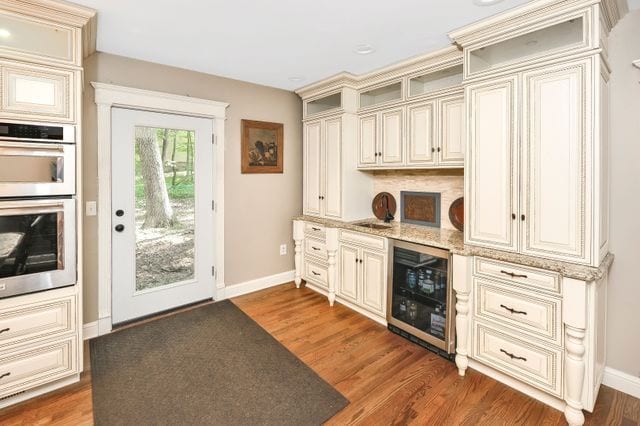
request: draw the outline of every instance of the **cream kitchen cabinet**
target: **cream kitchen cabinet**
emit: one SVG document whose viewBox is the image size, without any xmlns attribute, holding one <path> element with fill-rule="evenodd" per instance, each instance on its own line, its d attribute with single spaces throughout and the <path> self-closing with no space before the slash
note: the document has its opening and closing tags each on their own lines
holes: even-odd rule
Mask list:
<svg viewBox="0 0 640 426">
<path fill-rule="evenodd" d="M 1 111 L 3 115 L 8 117 L 23 118 L 36 121 L 56 121 L 71 122 L 75 121 L 75 79 L 80 77 L 75 75 L 76 71 L 49 68 L 9 62 L 0 62 L 0 68 L 2 85 L 1 96 Z"/>
<path fill-rule="evenodd" d="M 406 167 L 462 167 L 464 163 L 465 142 L 464 137 L 464 97 L 461 93 L 451 95 L 406 106 L 407 114 L 407 156 Z"/>
<path fill-rule="evenodd" d="M 359 149 L 360 153 L 359 158 L 359 167 L 363 168 L 401 166 L 404 160 L 404 109 L 397 107 L 365 115 L 360 117 L 359 133 L 360 137 Z"/>
<path fill-rule="evenodd" d="M 600 244 L 591 242 L 592 229 L 597 223 L 597 204 L 592 201 L 597 195 L 596 186 L 591 183 L 597 150 L 593 149 L 596 140 L 592 132 L 594 111 L 589 93 L 600 86 L 592 77 L 599 74 L 592 57 L 520 73 L 512 76 L 470 84 L 466 87 L 468 127 L 468 140 L 466 180 L 467 217 L 471 218 L 465 234 L 465 243 L 571 262 L 598 265 L 600 261 Z"/>
</svg>

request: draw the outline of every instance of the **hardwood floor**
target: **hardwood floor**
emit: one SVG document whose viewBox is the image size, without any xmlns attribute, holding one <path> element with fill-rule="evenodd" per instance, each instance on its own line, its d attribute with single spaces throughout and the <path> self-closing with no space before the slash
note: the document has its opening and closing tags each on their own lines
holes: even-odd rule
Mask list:
<svg viewBox="0 0 640 426">
<path fill-rule="evenodd" d="M 305 288 L 297 289 L 291 283 L 237 298 L 232 301 L 351 401 L 349 405 L 327 424 L 399 425 L 403 424 L 466 425 L 565 425 L 563 414 L 470 369 L 464 379 L 458 376 L 455 365 L 389 332 L 382 326 L 338 304 L 331 309 L 325 298 Z M 0 425 L 47 424 L 82 425 L 92 423 L 90 374 L 84 373 L 80 383 L 4 410 L 0 412 Z M 593 414 L 586 415 L 586 425 L 640 425 L 640 401 L 603 385 Z"/>
</svg>

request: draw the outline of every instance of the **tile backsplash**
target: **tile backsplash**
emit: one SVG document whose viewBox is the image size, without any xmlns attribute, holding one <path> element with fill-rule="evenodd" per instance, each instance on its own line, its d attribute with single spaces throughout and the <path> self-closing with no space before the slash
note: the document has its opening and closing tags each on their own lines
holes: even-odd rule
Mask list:
<svg viewBox="0 0 640 426">
<path fill-rule="evenodd" d="M 445 229 L 455 229 L 450 221 L 448 212 L 450 206 L 455 199 L 463 196 L 464 192 L 464 178 L 462 169 L 441 169 L 437 170 L 417 170 L 413 171 L 407 170 L 378 171 L 373 172 L 374 178 L 374 190 L 376 194 L 380 192 L 388 192 L 392 194 L 396 200 L 397 206 L 397 211 L 395 215 L 395 220 L 400 221 L 401 214 L 400 212 L 401 206 L 400 191 L 407 191 L 436 192 L 441 193 L 441 227 Z"/>
</svg>

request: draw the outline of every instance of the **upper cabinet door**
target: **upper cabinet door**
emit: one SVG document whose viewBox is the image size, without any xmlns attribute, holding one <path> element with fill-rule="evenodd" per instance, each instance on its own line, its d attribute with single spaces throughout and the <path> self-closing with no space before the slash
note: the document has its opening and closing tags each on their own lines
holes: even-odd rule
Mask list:
<svg viewBox="0 0 640 426">
<path fill-rule="evenodd" d="M 342 122 L 341 118 L 326 120 L 324 128 L 325 142 L 324 140 L 325 151 L 326 167 L 324 175 L 324 185 L 325 189 L 323 194 L 321 194 L 324 198 L 324 215 L 337 218 L 340 218 L 342 214 L 341 177 L 341 160 L 342 138 Z"/>
<path fill-rule="evenodd" d="M 388 111 L 381 112 L 381 152 L 378 153 L 382 160 L 382 165 L 397 165 L 403 163 L 403 144 L 404 140 L 403 133 L 403 109 L 396 109 Z"/>
<path fill-rule="evenodd" d="M 592 90 L 592 64 L 590 58 L 572 63 L 523 74 L 523 115 L 524 119 L 522 165 L 523 169 L 522 210 L 524 214 L 521 251 L 526 254 L 537 255 L 565 260 L 590 262 L 590 253 L 585 248 L 585 241 L 591 233 L 589 223 L 585 219 L 586 212 L 591 210 L 587 203 L 587 186 L 592 181 L 586 173 L 587 156 L 593 135 L 591 128 L 592 104 L 585 99 Z"/>
<path fill-rule="evenodd" d="M 371 115 L 363 116 L 359 118 L 359 166 L 366 167 L 375 166 L 378 160 L 377 141 L 377 117 L 376 113 Z"/>
<path fill-rule="evenodd" d="M 431 165 L 435 164 L 435 146 L 434 142 L 435 134 L 434 118 L 435 102 L 428 102 L 428 103 L 411 106 L 407 108 L 408 122 L 408 154 L 407 165 Z"/>
<path fill-rule="evenodd" d="M 468 124 L 467 128 L 469 141 L 467 155 L 469 155 L 468 168 L 465 172 L 466 184 L 466 206 L 465 217 L 470 220 L 465 226 L 465 243 L 513 251 L 517 250 L 518 209 L 517 132 L 516 93 L 517 77 L 509 77 L 470 85 L 466 87 Z"/>
<path fill-rule="evenodd" d="M 73 71 L 54 70 L 46 68 L 6 63 L 1 65 L 2 71 L 2 113 L 15 117 L 41 121 L 45 120 L 69 122 L 74 121 L 73 113 L 74 109 L 73 76 Z"/>
<path fill-rule="evenodd" d="M 321 190 L 323 156 L 321 128 L 321 121 L 310 122 L 305 124 L 304 148 L 304 172 L 303 176 L 304 184 L 304 214 L 315 215 L 322 215 Z"/>
<path fill-rule="evenodd" d="M 358 273 L 360 265 L 359 260 L 359 249 L 348 245 L 342 244 L 339 249 L 340 257 L 339 270 L 338 295 L 354 303 L 358 303 L 359 299 L 358 284 Z"/>
<path fill-rule="evenodd" d="M 385 256 L 381 254 L 363 249 L 362 252 L 363 267 L 362 272 L 362 287 L 363 291 L 362 302 L 364 307 L 373 312 L 382 316 L 385 316 L 385 306 L 386 296 L 385 292 L 386 286 L 386 275 Z"/>
<path fill-rule="evenodd" d="M 464 95 L 457 95 L 450 97 L 444 98 L 438 101 L 438 107 L 440 122 L 439 130 L 440 138 L 439 161 L 441 165 L 452 165 L 464 166 L 465 139 L 464 134 Z"/>
</svg>

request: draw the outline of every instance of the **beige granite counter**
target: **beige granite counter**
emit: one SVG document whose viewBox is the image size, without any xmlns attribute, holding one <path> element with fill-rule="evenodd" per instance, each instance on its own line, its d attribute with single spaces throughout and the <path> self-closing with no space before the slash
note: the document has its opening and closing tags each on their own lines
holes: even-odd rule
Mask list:
<svg viewBox="0 0 640 426">
<path fill-rule="evenodd" d="M 414 225 L 393 221 L 388 224 L 374 218 L 348 222 L 302 215 L 292 219 L 320 224 L 324 226 L 351 230 L 397 240 L 405 241 L 449 250 L 453 254 L 468 256 L 479 256 L 506 262 L 529 266 L 557 272 L 565 277 L 588 281 L 599 280 L 606 272 L 612 263 L 614 258 L 613 254 L 609 253 L 599 267 L 594 267 L 512 253 L 494 249 L 465 245 L 463 233 L 459 231 Z M 358 223 L 366 223 L 389 225 L 387 229 L 375 229 L 354 225 Z"/>
</svg>

